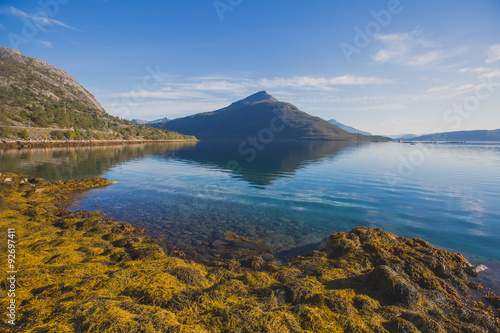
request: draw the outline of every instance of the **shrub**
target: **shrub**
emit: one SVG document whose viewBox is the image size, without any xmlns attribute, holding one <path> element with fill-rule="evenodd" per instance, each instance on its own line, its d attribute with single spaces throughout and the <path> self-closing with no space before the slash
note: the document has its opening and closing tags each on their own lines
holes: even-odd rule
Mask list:
<svg viewBox="0 0 500 333">
<path fill-rule="evenodd" d="M 20 134 L 20 137 L 25 140 L 29 139 L 29 134 L 27 130 L 23 130 Z"/>
<path fill-rule="evenodd" d="M 64 133 L 61 131 L 53 131 L 51 134 L 52 138 L 58 140 L 64 140 L 65 138 Z"/>
</svg>

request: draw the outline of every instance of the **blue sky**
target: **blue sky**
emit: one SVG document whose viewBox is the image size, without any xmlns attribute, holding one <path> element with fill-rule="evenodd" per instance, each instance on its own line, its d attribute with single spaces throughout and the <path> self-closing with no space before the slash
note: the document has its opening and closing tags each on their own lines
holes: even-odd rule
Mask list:
<svg viewBox="0 0 500 333">
<path fill-rule="evenodd" d="M 97 97 L 109 113 L 128 119 L 137 118 L 150 120 L 166 116 L 172 118 L 220 108 L 260 90 L 266 90 L 280 100 L 293 103 L 305 112 L 327 119 L 334 118 L 341 122 L 375 134 L 428 133 L 440 130 L 500 129 L 500 2 L 496 0 L 456 1 L 393 0 L 383 1 L 353 0 L 279 1 L 247 0 L 135 1 L 113 0 L 59 0 L 17 1 L 3 0 L 0 5 L 0 45 L 17 49 L 27 56 L 42 59 L 68 72 Z"/>
</svg>

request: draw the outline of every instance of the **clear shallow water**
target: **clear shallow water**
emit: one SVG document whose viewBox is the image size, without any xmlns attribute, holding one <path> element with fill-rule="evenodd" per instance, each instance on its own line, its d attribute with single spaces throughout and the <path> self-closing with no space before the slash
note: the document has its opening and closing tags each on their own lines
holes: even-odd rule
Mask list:
<svg viewBox="0 0 500 333">
<path fill-rule="evenodd" d="M 237 152 L 238 143 L 216 142 L 201 142 L 197 144 L 156 145 L 5 151 L 1 153 L 0 171 L 22 171 L 51 180 L 100 176 L 120 182 L 114 186 L 85 193 L 75 209 L 100 210 L 117 219 L 129 221 L 149 229 L 151 234 L 163 237 L 168 246 L 193 247 L 207 255 L 213 254 L 212 241 L 223 238 L 227 231 L 264 241 L 278 258 L 301 253 L 313 248 L 316 243 L 333 232 L 347 231 L 356 226 L 379 227 L 403 236 L 423 238 L 435 245 L 463 253 L 473 261 L 487 262 L 495 268 L 500 261 L 500 144 L 486 143 L 462 144 L 423 144 L 375 143 L 360 145 L 333 142 L 277 143 L 266 146 L 250 163 Z"/>
</svg>

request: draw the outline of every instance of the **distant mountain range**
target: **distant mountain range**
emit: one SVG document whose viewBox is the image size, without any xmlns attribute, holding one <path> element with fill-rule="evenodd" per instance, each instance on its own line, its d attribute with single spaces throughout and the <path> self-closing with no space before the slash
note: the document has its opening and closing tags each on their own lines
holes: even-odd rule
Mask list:
<svg viewBox="0 0 500 333">
<path fill-rule="evenodd" d="M 144 125 L 157 123 L 170 121 L 170 119 L 165 117 L 166 118 L 162 118 L 151 121 L 144 120 L 138 119 L 132 119 L 131 121 L 137 124 L 139 124 Z"/>
<path fill-rule="evenodd" d="M 136 124 L 132 122 L 109 115 L 90 92 L 80 85 L 72 76 L 60 69 L 53 66 L 42 60 L 26 57 L 16 50 L 0 46 L 0 138 L 51 139 L 189 139 L 186 136 Z"/>
<path fill-rule="evenodd" d="M 279 101 L 265 91 L 261 91 L 220 110 L 198 114 L 186 117 L 147 125 L 189 135 L 193 135 L 202 140 L 243 140 L 251 138 L 256 138 L 250 144 L 258 147 L 263 143 L 274 140 L 322 140 L 355 141 L 388 140 L 388 138 L 362 135 L 350 133 L 320 118 L 312 116 L 300 110 L 292 104 Z"/>
<path fill-rule="evenodd" d="M 397 140 L 408 140 L 412 139 L 416 137 L 418 137 L 418 135 L 414 134 L 400 134 L 396 135 L 388 135 L 388 137 Z"/>
<path fill-rule="evenodd" d="M 495 130 L 481 130 L 463 131 L 459 131 L 439 133 L 420 136 L 415 137 L 410 140 L 415 141 L 500 141 L 500 129 Z"/>
<path fill-rule="evenodd" d="M 138 119 L 132 119 L 131 122 L 142 125 L 145 125 L 149 123 L 149 121 Z"/>
<path fill-rule="evenodd" d="M 367 135 L 369 136 L 373 135 L 371 133 L 359 130 L 350 126 L 345 125 L 339 122 L 334 119 L 329 119 L 328 122 L 337 126 L 341 128 L 350 133 L 357 134 Z"/>
</svg>

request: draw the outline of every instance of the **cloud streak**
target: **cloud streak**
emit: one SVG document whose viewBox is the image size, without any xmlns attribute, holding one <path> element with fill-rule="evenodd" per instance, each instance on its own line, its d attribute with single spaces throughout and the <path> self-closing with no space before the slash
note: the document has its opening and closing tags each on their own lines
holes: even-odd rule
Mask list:
<svg viewBox="0 0 500 333">
<path fill-rule="evenodd" d="M 390 63 L 415 67 L 424 67 L 437 64 L 451 56 L 447 53 L 440 49 L 438 44 L 433 41 L 427 39 L 420 36 L 420 33 L 417 29 L 409 33 L 381 34 L 376 34 L 374 38 L 382 46 L 377 52 L 371 56 L 374 61 L 379 64 Z"/>
<path fill-rule="evenodd" d="M 213 110 L 213 106 L 223 107 L 228 105 L 236 99 L 252 94 L 259 90 L 270 90 L 278 96 L 283 95 L 292 96 L 306 92 L 310 95 L 327 94 L 334 91 L 349 87 L 381 85 L 394 83 L 394 81 L 378 77 L 368 77 L 349 75 L 330 77 L 303 76 L 245 79 L 222 76 L 181 78 L 168 77 L 166 74 L 162 79 L 162 83 L 154 91 L 139 87 L 133 90 L 100 97 L 107 101 L 103 104 L 113 105 L 128 104 L 132 109 L 137 110 L 143 109 L 144 105 L 150 105 L 151 111 L 156 113 L 153 109 L 158 110 L 163 104 L 165 114 L 177 114 L 189 111 L 196 112 Z M 111 113 L 119 113 L 119 111 L 110 109 Z"/>
<path fill-rule="evenodd" d="M 38 41 L 40 44 L 48 48 L 52 48 L 54 47 L 53 44 L 49 41 Z"/>
<path fill-rule="evenodd" d="M 42 27 L 47 26 L 58 26 L 77 31 L 81 31 L 77 29 L 62 22 L 48 17 L 48 16 L 45 12 L 41 10 L 35 14 L 29 14 L 23 11 L 12 6 L 0 9 L 0 13 L 6 14 L 23 19 L 27 19 L 34 23 L 37 27 L 44 31 L 47 31 Z"/>
<path fill-rule="evenodd" d="M 500 44 L 496 44 L 496 45 L 491 46 L 488 53 L 488 57 L 485 62 L 488 63 L 492 63 L 500 60 Z"/>
</svg>

